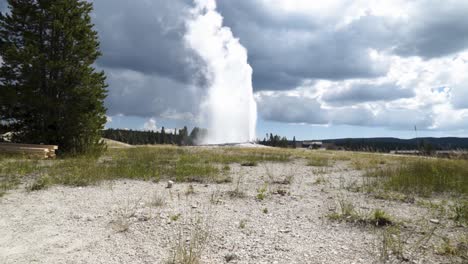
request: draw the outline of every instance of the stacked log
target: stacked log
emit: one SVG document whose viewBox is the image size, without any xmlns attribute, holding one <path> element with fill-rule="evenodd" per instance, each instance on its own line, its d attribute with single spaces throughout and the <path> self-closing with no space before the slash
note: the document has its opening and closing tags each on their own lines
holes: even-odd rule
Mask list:
<svg viewBox="0 0 468 264">
<path fill-rule="evenodd" d="M 51 158 L 55 158 L 56 154 L 55 151 L 59 147 L 55 145 L 46 145 L 28 144 L 6 143 L 0 142 L 0 153 L 17 154 L 25 155 L 26 156 L 31 157 L 46 158 L 44 159 Z"/>
</svg>

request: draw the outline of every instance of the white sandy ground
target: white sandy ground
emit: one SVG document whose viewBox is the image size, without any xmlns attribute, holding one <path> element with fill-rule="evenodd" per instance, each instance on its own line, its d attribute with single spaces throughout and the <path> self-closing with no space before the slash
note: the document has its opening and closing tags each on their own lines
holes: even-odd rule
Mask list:
<svg viewBox="0 0 468 264">
<path fill-rule="evenodd" d="M 432 227 L 428 220 L 434 217 L 433 212 L 413 204 L 372 199 L 361 193 L 349 192 L 339 187 L 359 178 L 359 172 L 347 170 L 344 163 L 339 163 L 325 175 L 314 173 L 314 168 L 305 166 L 303 161 L 280 164 L 261 164 L 256 167 L 231 166 L 232 183 L 222 184 L 193 184 L 195 194 L 186 195 L 189 184 L 175 184 L 172 189 L 166 189 L 166 182 L 120 181 L 82 188 L 74 188 L 59 186 L 36 192 L 26 192 L 23 187 L 13 191 L 0 199 L 0 263 L 165 263 L 178 239 L 180 230 L 191 228 L 191 223 L 202 219 L 210 234 L 202 255 L 202 263 L 226 263 L 225 256 L 234 253 L 235 259 L 228 263 L 378 263 L 382 237 L 380 229 L 330 221 L 324 216 L 336 207 L 336 201 L 341 197 L 352 202 L 363 212 L 380 207 L 400 221 L 412 221 L 406 224 L 408 229 L 422 223 Z M 443 257 L 435 254 L 432 245 L 428 243 L 426 250 L 410 256 L 410 263 L 452 263 L 460 260 Z M 456 227 L 447 219 L 440 218 L 436 234 L 454 237 L 468 230 L 463 227 Z M 257 189 L 261 188 L 267 182 L 271 193 L 280 188 L 291 193 L 285 196 L 269 193 L 264 201 L 255 200 Z M 238 200 L 225 194 L 235 188 L 238 177 L 242 177 L 240 188 L 248 195 Z M 155 194 L 165 197 L 166 204 L 160 208 L 151 205 Z M 290 185 L 273 184 L 273 180 L 282 180 L 289 175 L 294 175 L 294 182 Z M 118 219 L 128 219 L 129 229 L 125 232 L 118 232 Z M 328 179 L 329 183 L 313 184 L 319 176 Z M 176 214 L 181 216 L 175 221 L 169 219 Z M 189 241 L 191 236 L 184 234 L 182 239 Z M 266 170 L 273 174 L 273 179 L 267 176 Z M 240 222 L 245 223 L 245 228 L 240 228 Z M 263 212 L 264 207 L 268 209 L 268 214 Z"/>
</svg>

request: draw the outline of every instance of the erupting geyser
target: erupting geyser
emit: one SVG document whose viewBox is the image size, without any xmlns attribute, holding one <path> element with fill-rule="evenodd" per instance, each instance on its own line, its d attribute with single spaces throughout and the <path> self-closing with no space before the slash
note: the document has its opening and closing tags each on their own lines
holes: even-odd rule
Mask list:
<svg viewBox="0 0 468 264">
<path fill-rule="evenodd" d="M 257 112 L 256 103 L 253 96 L 252 77 L 252 69 L 247 60 L 247 51 L 233 35 L 230 29 L 223 26 L 223 18 L 216 10 L 216 0 L 195 0 L 196 5 L 192 12 L 192 17 L 187 23 L 187 31 L 185 38 L 187 43 L 207 64 L 210 83 L 207 96 L 201 106 L 201 118 L 204 126 L 208 127 L 208 136 L 201 142 L 205 144 L 236 143 L 251 141 L 255 139 Z"/>
</svg>

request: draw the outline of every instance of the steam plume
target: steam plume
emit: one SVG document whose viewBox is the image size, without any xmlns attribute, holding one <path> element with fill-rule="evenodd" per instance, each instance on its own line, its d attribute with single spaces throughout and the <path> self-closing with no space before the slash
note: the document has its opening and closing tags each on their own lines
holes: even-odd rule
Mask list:
<svg viewBox="0 0 468 264">
<path fill-rule="evenodd" d="M 187 23 L 187 32 L 185 36 L 186 43 L 193 49 L 206 61 L 209 71 L 208 75 L 211 81 L 207 96 L 201 106 L 201 118 L 204 126 L 208 127 L 208 135 L 204 140 L 204 144 L 235 143 L 251 141 L 255 139 L 255 134 L 257 114 L 257 107 L 253 96 L 252 79 L 252 69 L 247 60 L 247 51 L 232 34 L 230 28 L 223 26 L 223 18 L 216 10 L 216 0 L 194 0 L 196 5 L 192 10 L 192 16 Z"/>
</svg>

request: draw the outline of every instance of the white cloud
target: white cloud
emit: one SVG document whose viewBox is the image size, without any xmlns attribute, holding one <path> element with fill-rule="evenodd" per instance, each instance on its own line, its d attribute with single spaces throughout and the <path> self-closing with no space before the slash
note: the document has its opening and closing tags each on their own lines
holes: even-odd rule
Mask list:
<svg viewBox="0 0 468 264">
<path fill-rule="evenodd" d="M 445 57 L 426 60 L 416 57 L 403 58 L 395 55 L 379 54 L 380 58 L 388 61 L 390 67 L 388 72 L 385 76 L 368 79 L 360 79 L 337 81 L 330 81 L 322 80 L 309 85 L 301 86 L 287 93 L 273 91 L 256 93 L 261 106 L 261 114 L 265 119 L 292 123 L 327 124 L 342 124 L 364 126 L 377 126 L 395 129 L 410 129 L 416 126 L 420 129 L 438 130 L 442 131 L 468 129 L 468 78 L 466 74 L 468 70 L 468 51 L 464 51 L 453 57 Z"/>
<path fill-rule="evenodd" d="M 157 127 L 156 120 L 154 118 L 150 118 L 147 122 L 144 123 L 143 129 L 149 131 L 157 131 Z"/>
</svg>

